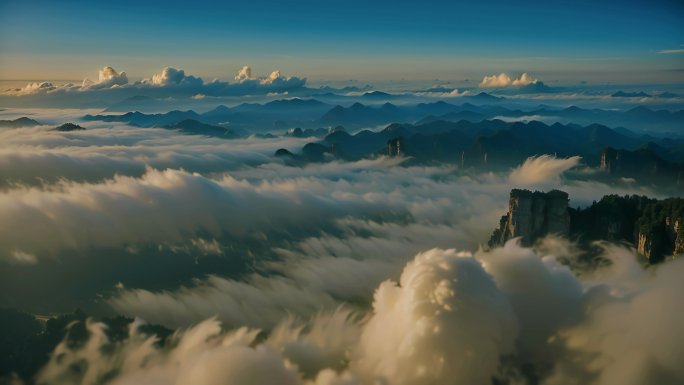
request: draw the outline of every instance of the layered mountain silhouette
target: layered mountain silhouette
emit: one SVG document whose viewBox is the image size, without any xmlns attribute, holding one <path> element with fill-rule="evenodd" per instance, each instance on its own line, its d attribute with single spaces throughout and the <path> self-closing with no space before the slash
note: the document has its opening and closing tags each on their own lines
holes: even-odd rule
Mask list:
<svg viewBox="0 0 684 385">
<path fill-rule="evenodd" d="M 164 128 L 178 130 L 183 133 L 189 134 L 211 136 L 227 139 L 236 139 L 243 136 L 232 130 L 222 127 L 202 123 L 192 119 L 186 119 L 186 120 L 165 126 Z"/>
<path fill-rule="evenodd" d="M 128 124 L 134 124 L 140 127 L 161 127 L 189 119 L 198 120 L 201 116 L 193 111 L 179 111 L 175 110 L 164 114 L 146 114 L 139 112 L 130 112 L 119 115 L 87 115 L 82 118 L 85 121 L 95 121 L 112 122 Z"/>
<path fill-rule="evenodd" d="M 32 127 L 37 126 L 41 124 L 34 120 L 26 117 L 22 117 L 12 120 L 0 120 L 0 129 L 12 129 L 26 127 Z"/>
<path fill-rule="evenodd" d="M 600 167 L 605 160 L 606 149 L 619 149 L 626 154 L 632 151 L 649 154 L 645 159 L 656 163 L 644 163 L 659 170 L 679 170 L 679 165 L 664 158 L 660 154 L 677 153 L 679 147 L 684 148 L 684 142 L 667 138 L 661 139 L 645 135 L 638 137 L 627 136 L 602 125 L 594 124 L 585 127 L 573 124 L 563 125 L 559 123 L 548 125 L 538 121 L 509 123 L 499 120 L 485 120 L 475 123 L 464 120 L 457 122 L 438 120 L 423 124 L 392 124 L 377 132 L 363 130 L 353 135 L 345 131 L 333 132 L 299 154 L 289 154 L 298 160 L 320 162 L 338 158 L 345 160 L 383 155 L 390 156 L 402 155 L 411 158 L 407 163 L 420 164 L 435 162 L 457 164 L 464 168 L 472 167 L 482 170 L 506 170 L 525 161 L 528 157 L 545 154 L 561 157 L 581 156 L 586 164 L 593 167 Z M 618 166 L 615 176 L 630 177 L 634 172 L 623 174 Z M 646 173 L 636 170 L 636 174 L 647 176 L 662 175 L 657 173 Z M 677 176 L 666 171 L 668 181 L 677 180 Z M 332 154 L 332 149 L 336 150 L 337 155 Z"/>
<path fill-rule="evenodd" d="M 186 119 L 193 119 L 210 125 L 230 125 L 231 129 L 238 131 L 266 132 L 278 128 L 293 127 L 312 128 L 344 126 L 348 129 L 360 129 L 398 123 L 422 124 L 440 120 L 456 122 L 466 120 L 475 123 L 496 118 L 508 121 L 517 120 L 541 120 L 566 124 L 572 123 L 585 126 L 595 123 L 610 127 L 620 127 L 624 135 L 639 136 L 642 129 L 657 132 L 679 131 L 684 125 L 684 110 L 673 112 L 666 110 L 655 111 L 643 106 L 638 106 L 626 111 L 586 109 L 575 106 L 560 109 L 543 106 L 532 110 L 511 109 L 498 105 L 476 105 L 466 102 L 460 105 L 451 104 L 443 101 L 413 105 L 397 105 L 387 102 L 381 105 L 367 105 L 357 102 L 345 107 L 341 105 L 334 106 L 314 99 L 293 99 L 275 100 L 266 104 L 244 103 L 234 107 L 219 106 L 212 110 L 201 114 L 191 111 L 174 111 L 164 114 L 143 114 L 139 112 L 131 112 L 121 115 L 86 115 L 83 120 L 99 120 L 109 122 L 133 123 L 142 127 L 166 126 Z M 488 100 L 496 97 L 488 94 L 472 96 Z"/>
</svg>

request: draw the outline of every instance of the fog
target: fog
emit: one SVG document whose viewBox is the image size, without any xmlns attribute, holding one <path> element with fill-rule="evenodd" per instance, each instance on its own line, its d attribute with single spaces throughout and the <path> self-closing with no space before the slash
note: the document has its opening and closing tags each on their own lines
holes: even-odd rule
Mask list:
<svg viewBox="0 0 684 385">
<path fill-rule="evenodd" d="M 493 378 L 512 383 L 573 384 L 676 383 L 684 380 L 679 364 L 684 359 L 680 276 L 684 265 L 679 258 L 644 269 L 634 250 L 624 245 L 596 244 L 600 256 L 611 262 L 589 272 L 571 262 L 579 255 L 572 241 L 551 236 L 532 248 L 521 248 L 514 239 L 501 248 L 483 247 L 509 207 L 509 190 L 516 188 L 544 191 L 559 189 L 569 193 L 571 207 L 585 206 L 609 193 L 666 198 L 657 188 L 630 183 L 614 184 L 591 176 L 578 157 L 535 156 L 503 172 L 480 172 L 446 164 L 415 165 L 406 157 L 376 156 L 349 162 L 335 160 L 292 167 L 273 155 L 279 147 L 297 151 L 313 139 L 253 137 L 229 140 L 115 123 L 80 122 L 85 131 L 61 132 L 52 125 L 0 130 L 0 307 L 14 307 L 34 314 L 67 313 L 78 307 L 95 316 L 87 321 L 88 343 L 77 349 L 65 338 L 36 377 L 38 384 L 224 384 L 485 384 Z M 118 314 L 135 319 L 124 341 L 111 341 L 98 317 Z M 70 110 L 33 110 L 31 117 L 41 122 L 75 121 L 82 112 Z M 148 322 L 177 330 L 162 348 L 138 327 Z M 27 111 L 7 109 L 4 116 L 17 116 Z"/>
</svg>

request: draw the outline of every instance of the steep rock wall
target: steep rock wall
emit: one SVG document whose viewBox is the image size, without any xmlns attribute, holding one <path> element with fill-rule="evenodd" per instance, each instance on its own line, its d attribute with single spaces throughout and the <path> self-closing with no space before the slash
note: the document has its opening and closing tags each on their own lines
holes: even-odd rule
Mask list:
<svg viewBox="0 0 684 385">
<path fill-rule="evenodd" d="M 489 246 L 498 246 L 513 238 L 521 237 L 521 245 L 530 246 L 539 238 L 549 234 L 556 234 L 567 236 L 569 232 L 570 222 L 568 211 L 568 194 L 562 191 L 554 190 L 547 193 L 515 189 L 511 191 L 509 202 L 509 211 L 507 215 L 502 217 L 499 228 L 490 239 Z"/>
</svg>

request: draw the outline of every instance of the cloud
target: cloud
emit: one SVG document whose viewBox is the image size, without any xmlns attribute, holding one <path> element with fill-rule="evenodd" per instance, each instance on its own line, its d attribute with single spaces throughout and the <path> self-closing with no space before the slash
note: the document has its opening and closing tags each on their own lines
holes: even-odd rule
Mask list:
<svg viewBox="0 0 684 385">
<path fill-rule="evenodd" d="M 375 292 L 373 305 L 374 315 L 364 328 L 351 369 L 359 374 L 364 383 L 418 384 L 433 383 L 461 383 L 472 384 L 487 383 L 497 371 L 500 355 L 511 354 L 518 327 L 516 318 L 506 297 L 498 290 L 494 281 L 468 253 L 434 249 L 420 254 L 406 266 L 398 284 L 391 281 L 383 282 Z"/>
<path fill-rule="evenodd" d="M 537 362 L 551 359 L 554 350 L 547 341 L 561 328 L 576 322 L 580 319 L 583 291 L 582 284 L 576 279 L 575 274 L 569 267 L 558 263 L 554 255 L 540 254 L 531 249 L 521 248 L 516 245 L 516 240 L 511 240 L 504 247 L 485 252 L 479 251 L 473 256 L 481 262 L 485 270 L 494 277 L 497 287 L 509 300 L 517 316 L 520 328 L 516 354 L 526 360 Z M 555 255 L 568 256 L 572 254 L 566 241 L 550 237 L 544 241 L 557 243 L 553 251 L 561 253 Z"/>
<path fill-rule="evenodd" d="M 197 383 L 208 384 L 218 384 L 228 382 L 239 384 L 269 385 L 276 383 L 286 385 L 301 384 L 296 368 L 291 365 L 276 351 L 267 345 L 260 345 L 255 348 L 249 346 L 259 331 L 250 331 L 244 328 L 222 335 L 219 323 L 210 319 L 180 334 L 173 335 L 171 345 L 175 347 L 167 354 L 153 347 L 154 338 L 141 333 L 136 328 L 145 322 L 138 320 L 130 325 L 130 337 L 122 348 L 113 352 L 123 360 L 110 360 L 110 354 L 102 348 L 108 341 L 103 324 L 88 322 L 87 328 L 91 336 L 88 343 L 80 350 L 71 350 L 65 341 L 59 345 L 48 363 L 37 376 L 38 382 L 53 382 L 57 377 L 64 383 L 80 384 L 91 383 L 96 379 L 115 376 L 111 384 L 178 384 L 188 385 Z M 89 363 L 84 371 L 73 371 L 74 367 L 85 362 Z"/>
<path fill-rule="evenodd" d="M 259 78 L 250 78 L 251 70 L 248 66 L 241 70 L 234 83 L 224 82 L 217 79 L 207 82 L 202 79 L 186 74 L 184 70 L 171 67 L 164 68 L 161 73 L 140 81 L 129 83 L 125 72 L 118 73 L 111 67 L 105 67 L 99 74 L 98 83 L 86 78 L 81 85 L 67 84 L 56 86 L 47 82 L 30 84 L 24 88 L 8 88 L 3 91 L 3 102 L 12 105 L 24 105 L 34 107 L 48 107 L 73 108 L 92 101 L 96 98 L 104 98 L 111 101 L 118 101 L 143 93 L 147 96 L 158 99 L 177 98 L 190 98 L 199 94 L 209 97 L 280 94 L 302 88 L 306 84 L 306 79 L 284 76 L 275 70 L 269 77 Z M 7 97 L 40 95 L 44 97 L 32 99 L 28 97 L 20 100 Z M 74 91 L 88 91 L 80 94 Z"/>
<path fill-rule="evenodd" d="M 477 87 L 504 87 L 510 84 L 511 79 L 503 73 L 497 77 L 496 75 L 491 77 L 484 77 L 483 81 Z"/>
<path fill-rule="evenodd" d="M 584 302 L 587 310 L 584 320 L 575 326 L 559 331 L 563 346 L 576 357 L 572 362 L 558 361 L 550 378 L 561 379 L 566 383 L 573 381 L 585 383 L 591 380 L 598 384 L 632 384 L 653 383 L 674 384 L 684 381 L 684 370 L 679 364 L 684 358 L 684 334 L 678 326 L 684 321 L 681 294 L 684 288 L 679 278 L 684 272 L 684 259 L 675 259 L 656 267 L 645 270 L 639 267 L 635 259 L 614 246 L 607 250 L 617 269 L 607 269 L 613 274 L 622 270 L 623 274 L 608 275 L 610 279 L 603 285 L 596 285 L 586 292 Z M 610 288 L 621 288 L 612 292 Z"/>
<path fill-rule="evenodd" d="M 184 70 L 180 70 L 170 67 L 166 67 L 161 74 L 154 75 L 152 79 L 145 79 L 140 83 L 145 84 L 149 84 L 162 86 L 173 85 L 178 85 L 182 84 L 189 85 L 199 85 L 203 84 L 202 78 L 196 78 L 193 76 L 186 76 Z"/>
<path fill-rule="evenodd" d="M 542 156 L 528 158 L 524 163 L 512 171 L 509 177 L 510 181 L 515 184 L 528 185 L 557 182 L 562 173 L 580 164 L 581 157 L 577 156 L 563 159 L 548 155 L 540 155 Z"/>
<path fill-rule="evenodd" d="M 659 53 L 680 53 L 684 52 L 684 49 L 677 49 L 675 50 L 663 50 L 656 52 Z"/>
<path fill-rule="evenodd" d="M 537 81 L 536 79 L 534 80 L 526 73 L 524 73 L 520 78 L 516 79 L 512 82 L 512 85 L 520 85 L 522 86 L 534 83 L 538 82 Z"/>
<path fill-rule="evenodd" d="M 288 308 L 295 315 L 310 317 L 321 308 L 329 310 L 346 301 L 352 309 L 368 309 L 373 290 L 385 279 L 398 279 L 403 264 L 418 253 L 435 247 L 474 250 L 489 237 L 507 208 L 510 188 L 561 189 L 571 194 L 573 206 L 589 204 L 607 193 L 660 196 L 654 189 L 559 177 L 566 167 L 544 167 L 519 174 L 532 173 L 535 178 L 510 178 L 509 173 L 461 175 L 452 166 L 402 167 L 403 158 L 382 158 L 287 167 L 272 155 L 279 148 L 301 149 L 307 140 L 293 138 L 218 140 L 161 129 L 91 122 L 83 132 L 57 132 L 51 125 L 0 131 L 0 227 L 8 230 L 0 233 L 0 277 L 9 295 L 2 297 L 2 306 L 20 306 L 38 314 L 52 310 L 45 303 L 58 305 L 63 313 L 79 306 L 93 313 L 117 301 L 117 312 L 133 317 L 139 315 L 153 322 L 184 328 L 218 314 L 218 320 L 229 326 L 274 327 Z M 78 111 L 7 111 L 1 114 L 29 114 L 39 121 L 63 121 L 82 114 Z M 78 301 L 68 294 L 73 286 L 72 271 L 88 270 L 78 291 L 90 301 Z M 20 265 L 16 255 L 33 255 L 37 263 Z M 227 312 L 215 298 L 238 304 Z M 121 281 L 126 289 L 120 292 L 112 288 Z M 282 277 L 272 281 L 261 279 L 272 274 Z M 248 297 L 245 283 L 251 284 Z M 179 283 L 177 276 L 188 277 Z"/>
<path fill-rule="evenodd" d="M 235 78 L 236 81 L 240 82 L 246 80 L 251 79 L 251 68 L 247 66 L 244 66 L 239 72 L 237 76 Z"/>
<path fill-rule="evenodd" d="M 612 262 L 584 275 L 572 270 L 576 253 L 569 241 L 546 239 L 548 255 L 516 244 L 516 239 L 495 250 L 472 253 L 438 249 L 421 252 L 406 264 L 397 282 L 386 280 L 375 289 L 372 311 L 365 316 L 341 308 L 316 314 L 307 320 L 287 315 L 270 331 L 267 339 L 256 341 L 259 330 L 241 326 L 225 332 L 213 317 L 172 335 L 163 349 L 153 344 L 156 339 L 139 331 L 145 321 L 137 319 L 129 325 L 129 337 L 118 344 L 110 344 L 103 324 L 88 321 L 89 339 L 82 347 L 73 347 L 64 340 L 38 375 L 37 381 L 49 383 L 58 378 L 69 383 L 87 383 L 89 379 L 107 377 L 112 384 L 174 384 L 207 383 L 266 384 L 274 382 L 288 384 L 417 384 L 488 383 L 492 381 L 524 383 L 533 380 L 545 384 L 590 383 L 595 385 L 657 383 L 680 383 L 684 378 L 680 363 L 684 357 L 684 334 L 679 326 L 684 320 L 681 298 L 684 259 L 675 259 L 647 269 L 641 267 L 633 252 L 621 246 L 600 244 L 598 256 Z M 559 257 L 570 261 L 569 266 L 558 263 Z M 85 370 L 71 370 L 76 364 Z"/>
<path fill-rule="evenodd" d="M 51 83 L 47 82 L 40 83 L 29 83 L 26 87 L 22 88 L 8 88 L 3 91 L 6 95 L 17 96 L 37 94 L 47 94 L 65 91 L 77 90 L 81 87 L 73 85 L 72 83 L 55 86 Z"/>
<path fill-rule="evenodd" d="M 88 78 L 85 78 L 81 87 L 80 90 L 85 90 L 89 89 L 94 90 L 110 88 L 116 86 L 122 86 L 128 84 L 128 80 L 127 76 L 125 72 L 118 73 L 114 68 L 107 66 L 103 70 L 99 71 L 98 76 L 98 82 L 94 82 Z"/>
</svg>

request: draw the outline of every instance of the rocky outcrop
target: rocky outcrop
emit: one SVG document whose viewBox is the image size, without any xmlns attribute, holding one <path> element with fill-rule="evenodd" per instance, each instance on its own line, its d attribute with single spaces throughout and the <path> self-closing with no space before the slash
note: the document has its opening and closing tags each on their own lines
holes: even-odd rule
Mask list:
<svg viewBox="0 0 684 385">
<path fill-rule="evenodd" d="M 674 241 L 674 250 L 673 255 L 676 256 L 684 254 L 684 225 L 680 225 L 682 226 L 677 226 L 676 231 L 676 237 Z M 679 221 L 677 221 L 677 224 L 679 224 Z"/>
<path fill-rule="evenodd" d="M 275 155 L 277 157 L 281 157 L 285 156 L 294 157 L 294 156 L 295 155 L 288 150 L 283 148 L 276 150 Z"/>
<path fill-rule="evenodd" d="M 650 262 L 654 256 L 653 240 L 649 238 L 646 234 L 641 234 L 640 232 L 638 239 L 637 246 L 638 252 L 645 256 Z"/>
<path fill-rule="evenodd" d="M 684 253 L 684 226 L 680 226 L 680 221 L 666 217 L 665 220 L 664 232 L 657 232 L 647 233 L 639 232 L 637 246 L 638 252 L 648 258 L 650 263 L 656 263 L 662 261 L 666 255 L 671 255 L 676 256 Z"/>
<path fill-rule="evenodd" d="M 398 156 L 402 156 L 406 155 L 405 150 L 404 137 L 397 137 L 399 138 L 392 139 L 388 141 L 388 155 L 391 157 Z"/>
<path fill-rule="evenodd" d="M 75 124 L 71 123 L 66 123 L 56 128 L 57 131 L 68 131 L 81 130 L 85 130 L 85 128 Z"/>
<path fill-rule="evenodd" d="M 530 246 L 539 238 L 549 234 L 568 235 L 570 227 L 570 217 L 568 211 L 568 194 L 558 190 L 553 190 L 547 193 L 539 192 L 532 192 L 527 190 L 513 189 L 510 194 L 508 215 L 501 217 L 500 227 L 492 236 L 489 243 L 491 247 L 503 245 L 507 240 L 521 236 L 521 245 Z"/>
<path fill-rule="evenodd" d="M 680 166 L 676 164 L 668 162 L 649 149 L 638 149 L 634 151 L 630 151 L 623 149 L 616 149 L 607 147 L 602 150 L 600 169 L 610 174 L 623 177 L 644 178 L 654 178 L 661 183 L 664 182 L 668 184 L 680 184 Z"/>
</svg>

